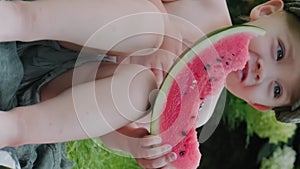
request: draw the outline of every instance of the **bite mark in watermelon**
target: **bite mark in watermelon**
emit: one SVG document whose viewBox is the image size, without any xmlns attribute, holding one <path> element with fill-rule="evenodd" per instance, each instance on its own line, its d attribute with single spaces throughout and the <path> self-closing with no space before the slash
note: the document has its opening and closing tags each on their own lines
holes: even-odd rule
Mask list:
<svg viewBox="0 0 300 169">
<path fill-rule="evenodd" d="M 181 58 L 172 68 L 161 86 L 160 91 L 154 103 L 151 126 L 151 134 L 157 134 L 161 136 L 164 144 L 169 144 L 173 146 L 172 151 L 177 154 L 177 160 L 168 165 L 180 169 L 196 169 L 200 162 L 201 154 L 199 150 L 199 145 L 195 128 L 195 124 L 198 118 L 201 118 L 201 112 L 198 116 L 198 113 L 205 101 L 207 97 L 219 92 L 223 89 L 226 76 L 231 72 L 243 68 L 249 58 L 248 47 L 250 39 L 255 36 L 265 34 L 262 29 L 251 26 L 242 25 L 238 26 L 232 26 L 212 33 L 198 42 L 189 50 L 182 54 Z"/>
</svg>

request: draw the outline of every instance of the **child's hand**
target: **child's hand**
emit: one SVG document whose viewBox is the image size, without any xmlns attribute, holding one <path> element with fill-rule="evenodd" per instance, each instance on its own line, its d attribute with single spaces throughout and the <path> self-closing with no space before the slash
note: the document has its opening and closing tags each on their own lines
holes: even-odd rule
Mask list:
<svg viewBox="0 0 300 169">
<path fill-rule="evenodd" d="M 182 43 L 177 40 L 170 38 L 166 37 L 164 41 L 159 50 L 152 54 L 148 56 L 147 57 L 145 61 L 145 66 L 151 68 L 157 80 L 157 83 L 159 87 L 160 85 L 170 69 L 174 63 L 178 58 L 178 57 L 182 52 Z"/>
<path fill-rule="evenodd" d="M 145 66 L 150 67 L 155 75 L 157 79 L 158 86 L 161 86 L 160 85 L 167 74 L 171 67 L 178 58 L 182 52 L 182 40 L 181 33 L 171 21 L 167 19 L 165 25 L 165 33 L 163 41 L 158 51 L 154 53 L 147 58 Z"/>
<path fill-rule="evenodd" d="M 141 167 L 149 169 L 160 168 L 164 167 L 170 162 L 175 160 L 176 158 L 176 153 L 172 152 L 171 153 L 172 148 L 171 146 L 166 144 L 162 145 L 161 146 L 162 141 L 161 137 L 152 135 L 149 135 L 149 133 L 147 129 L 143 128 L 135 128 L 126 126 L 118 130 L 120 132 L 124 134 L 127 133 L 127 138 L 126 151 L 130 152 L 135 158 L 137 162 Z M 124 143 L 124 140 L 121 142 Z"/>
<path fill-rule="evenodd" d="M 141 137 L 139 148 L 139 154 L 138 158 L 136 158 L 137 163 L 142 167 L 146 169 L 150 169 L 161 168 L 167 166 L 168 163 L 173 161 L 176 160 L 176 154 L 173 152 L 171 152 L 172 148 L 171 146 L 166 144 L 164 145 L 160 145 L 161 143 L 161 138 L 158 136 L 153 136 L 149 135 L 142 138 Z"/>
<path fill-rule="evenodd" d="M 172 147 L 166 144 L 161 146 L 162 140 L 159 136 L 149 135 L 147 128 L 137 127 L 133 127 L 129 125 L 121 128 L 116 131 L 101 137 L 102 142 L 107 146 L 112 149 L 121 150 L 129 153 L 135 158 L 137 162 L 141 167 L 149 169 L 160 168 L 167 166 L 168 163 L 176 159 L 176 154 L 172 152 L 171 153 Z"/>
<path fill-rule="evenodd" d="M 159 48 L 158 50 L 151 54 L 140 58 L 134 58 L 138 60 L 134 61 L 131 61 L 131 63 L 138 63 L 150 68 L 153 72 L 157 79 L 157 83 L 159 87 L 164 78 L 171 67 L 178 57 L 182 52 L 182 35 L 180 31 L 176 25 L 172 20 L 172 15 L 169 15 L 166 9 L 163 4 L 163 2 L 167 2 L 176 1 L 174 0 L 150 0 L 159 10 L 164 18 L 164 30 L 165 28 L 164 34 L 159 35 L 157 35 L 161 37 L 160 41 L 157 47 Z"/>
<path fill-rule="evenodd" d="M 157 86 L 159 87 L 170 69 L 174 63 L 182 53 L 182 42 L 180 38 L 179 39 L 177 38 L 165 36 L 164 40 L 161 45 L 159 49 L 153 53 L 146 56 L 132 56 L 130 59 L 130 63 L 143 65 L 151 69 L 155 76 L 157 81 Z"/>
</svg>

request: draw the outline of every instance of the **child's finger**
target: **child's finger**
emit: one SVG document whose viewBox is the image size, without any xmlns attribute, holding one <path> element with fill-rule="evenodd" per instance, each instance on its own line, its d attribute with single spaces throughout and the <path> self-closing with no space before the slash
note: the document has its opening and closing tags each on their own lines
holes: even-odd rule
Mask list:
<svg viewBox="0 0 300 169">
<path fill-rule="evenodd" d="M 160 64 L 159 68 L 155 68 L 153 71 L 154 74 L 156 78 L 157 82 L 157 86 L 160 86 L 164 78 L 164 73 L 162 65 Z"/>
<path fill-rule="evenodd" d="M 159 67 L 152 64 L 145 64 L 146 67 L 150 68 L 150 69 L 154 75 L 156 79 L 157 83 L 157 86 L 160 86 L 161 83 L 163 78 L 163 72 L 160 70 L 163 68 L 157 68 Z"/>
<path fill-rule="evenodd" d="M 150 169 L 161 168 L 168 165 L 168 163 L 172 162 L 172 161 L 176 160 L 177 156 L 176 157 L 176 153 L 169 153 L 169 154 L 159 158 L 150 160 L 151 159 L 137 159 L 137 161 L 139 164 L 140 165 L 144 168 Z"/>
<path fill-rule="evenodd" d="M 164 145 L 152 148 L 146 149 L 142 152 L 142 158 L 148 159 L 152 160 L 150 159 L 155 159 L 162 156 L 167 154 L 171 152 L 172 148 L 171 146 L 166 144 L 167 145 Z"/>
<path fill-rule="evenodd" d="M 161 137 L 157 136 L 149 135 L 141 139 L 140 143 L 141 147 L 147 148 L 152 147 L 155 145 L 158 145 L 162 143 L 162 141 Z"/>
<path fill-rule="evenodd" d="M 159 59 L 159 55 L 153 62 L 152 68 L 154 68 L 154 74 L 157 80 L 158 87 L 162 82 L 163 80 L 163 70 L 164 72 L 163 66 L 163 62 L 162 64 L 160 57 Z"/>
<path fill-rule="evenodd" d="M 162 71 L 152 69 L 152 71 L 156 79 L 157 88 L 158 86 L 159 88 L 162 83 L 163 79 L 163 75 Z"/>
<path fill-rule="evenodd" d="M 165 166 L 161 169 L 178 169 L 172 166 L 166 165 L 168 166 Z"/>
<path fill-rule="evenodd" d="M 177 55 L 173 53 L 168 54 L 170 55 L 165 56 L 165 58 L 163 59 L 165 59 L 162 63 L 163 78 L 167 77 L 166 76 L 169 72 L 172 66 L 173 66 L 177 59 Z"/>
</svg>

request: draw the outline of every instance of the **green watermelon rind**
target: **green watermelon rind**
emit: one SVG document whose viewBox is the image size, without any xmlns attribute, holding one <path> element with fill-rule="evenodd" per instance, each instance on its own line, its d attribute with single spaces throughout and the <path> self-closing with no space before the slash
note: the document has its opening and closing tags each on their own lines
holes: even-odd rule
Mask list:
<svg viewBox="0 0 300 169">
<path fill-rule="evenodd" d="M 178 61 L 171 68 L 169 73 L 161 86 L 153 107 L 152 114 L 150 129 L 151 134 L 158 134 L 159 132 L 159 119 L 160 113 L 162 113 L 164 109 L 165 104 L 167 95 L 165 94 L 169 93 L 169 91 L 173 82 L 174 78 L 172 78 L 177 76 L 177 75 L 188 62 L 193 59 L 196 54 L 201 52 L 213 44 L 226 37 L 241 33 L 248 33 L 256 35 L 261 35 L 265 34 L 265 31 L 261 28 L 249 25 L 240 25 L 236 26 L 232 26 L 222 29 L 216 31 L 209 34 L 205 37 L 202 38 L 198 41 L 191 48 L 187 50 L 183 53 Z"/>
</svg>

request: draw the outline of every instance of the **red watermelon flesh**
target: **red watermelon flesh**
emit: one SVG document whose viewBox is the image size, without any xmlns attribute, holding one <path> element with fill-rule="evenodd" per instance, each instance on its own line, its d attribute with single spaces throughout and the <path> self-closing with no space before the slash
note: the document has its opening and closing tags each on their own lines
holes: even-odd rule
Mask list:
<svg viewBox="0 0 300 169">
<path fill-rule="evenodd" d="M 153 108 L 153 114 L 152 119 L 154 120 L 151 125 L 151 134 L 158 134 L 162 137 L 163 143 L 172 144 L 173 150 L 177 155 L 177 160 L 169 165 L 180 169 L 195 169 L 199 165 L 201 156 L 195 128 L 195 124 L 198 118 L 201 118 L 201 114 L 198 115 L 199 110 L 207 97 L 217 93 L 223 89 L 226 76 L 232 71 L 242 69 L 245 65 L 249 57 L 248 50 L 249 41 L 253 36 L 264 33 L 260 28 L 249 26 L 234 26 L 213 33 L 206 38 L 201 40 L 183 55 L 180 61 L 175 64 L 169 73 L 161 87 L 159 95 L 158 95 Z"/>
</svg>

